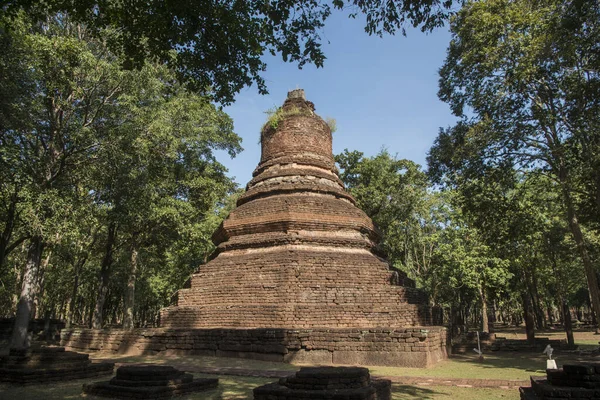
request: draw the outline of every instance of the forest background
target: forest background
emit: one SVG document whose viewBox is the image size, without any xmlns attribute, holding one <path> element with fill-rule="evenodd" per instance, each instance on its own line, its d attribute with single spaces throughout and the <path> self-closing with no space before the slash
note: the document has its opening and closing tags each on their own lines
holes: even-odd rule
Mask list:
<svg viewBox="0 0 600 400">
<path fill-rule="evenodd" d="M 13 1 L 2 6 L 0 17 L 0 276 L 0 309 L 3 317 L 17 316 L 17 326 L 32 317 L 65 319 L 68 325 L 141 327 L 157 325 L 158 312 L 194 271 L 208 260 L 213 247 L 209 236 L 233 207 L 240 190 L 216 155 L 223 151 L 233 157 L 242 151 L 240 139 L 221 106 L 230 104 L 241 89 L 251 84 L 265 94 L 263 54 L 273 53 L 292 63 L 323 65 L 320 32 L 332 11 L 365 17 L 367 34 L 383 35 L 399 33 L 412 24 L 428 32 L 448 23 L 452 37 L 440 73 L 438 97 L 449 105 L 457 122 L 441 128 L 427 158 L 428 169 L 383 150 L 371 158 L 354 149 L 336 155 L 343 182 L 384 234 L 382 246 L 394 267 L 403 270 L 428 292 L 431 304 L 442 307 L 455 334 L 469 327 L 489 331 L 491 321 L 526 325 L 529 334 L 560 321 L 568 332 L 571 318 L 598 326 L 600 303 L 598 276 L 600 244 L 600 5 L 596 2 L 497 0 L 454 2 L 408 0 L 391 5 L 386 2 L 262 2 L 190 4 L 163 8 L 152 2 L 124 11 L 122 3 L 56 2 Z"/>
</svg>

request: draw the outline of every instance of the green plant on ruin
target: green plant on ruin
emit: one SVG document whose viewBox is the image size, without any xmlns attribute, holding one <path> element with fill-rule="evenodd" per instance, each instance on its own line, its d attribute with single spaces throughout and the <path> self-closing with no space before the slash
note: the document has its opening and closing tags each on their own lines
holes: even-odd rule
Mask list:
<svg viewBox="0 0 600 400">
<path fill-rule="evenodd" d="M 284 110 L 283 108 L 276 108 L 274 107 L 264 112 L 268 115 L 268 118 L 264 125 L 262 126 L 261 131 L 269 130 L 273 130 L 277 129 L 279 125 L 284 119 L 293 116 L 300 115 L 309 116 L 313 114 L 309 110 L 295 107 L 292 107 Z"/>
<path fill-rule="evenodd" d="M 331 133 L 335 133 L 337 130 L 337 124 L 336 119 L 329 117 L 328 117 L 324 119 L 330 129 Z"/>
</svg>

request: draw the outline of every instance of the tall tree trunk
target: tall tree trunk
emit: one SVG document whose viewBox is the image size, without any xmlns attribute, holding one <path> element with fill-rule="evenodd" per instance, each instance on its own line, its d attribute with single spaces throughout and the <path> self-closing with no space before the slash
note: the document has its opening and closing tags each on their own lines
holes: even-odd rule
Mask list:
<svg viewBox="0 0 600 400">
<path fill-rule="evenodd" d="M 567 214 L 567 219 L 569 227 L 581 257 L 584 267 L 594 315 L 600 315 L 600 289 L 598 285 L 598 281 L 595 269 L 593 265 L 586 246 L 585 241 L 578 219 L 571 193 L 572 191 L 568 171 L 562 160 L 559 160 L 558 177 L 561 184 L 561 188 Z M 596 319 L 596 332 L 599 332 L 598 322 Z"/>
<path fill-rule="evenodd" d="M 568 344 L 572 347 L 574 344 L 574 339 L 572 327 L 572 321 L 570 309 L 567 302 L 565 298 L 565 292 L 562 284 L 560 283 L 564 281 L 562 275 L 559 271 L 557 263 L 556 256 L 555 252 L 550 248 L 550 252 L 552 264 L 552 269 L 558 283 L 556 286 L 555 290 L 558 296 L 559 309 L 559 313 L 562 319 L 563 327 L 565 331 L 567 338 Z"/>
<path fill-rule="evenodd" d="M 0 235 L 0 271 L 2 271 L 3 264 L 6 257 L 10 251 L 9 246 L 10 241 L 13 231 L 15 223 L 16 217 L 16 207 L 18 198 L 17 195 L 17 190 L 11 196 L 10 203 L 6 215 L 6 219 L 2 233 Z"/>
<path fill-rule="evenodd" d="M 574 338 L 572 326 L 572 322 L 570 309 L 568 303 L 565 299 L 561 299 L 561 312 L 563 320 L 563 324 L 567 338 L 568 345 L 574 346 Z"/>
<path fill-rule="evenodd" d="M 66 323 L 66 328 L 70 328 L 72 325 L 74 319 L 77 299 L 78 290 L 79 282 L 79 274 L 80 272 L 79 263 L 75 264 L 74 276 L 74 280 L 73 284 L 71 297 L 69 305 L 69 312 Z"/>
<path fill-rule="evenodd" d="M 581 257 L 583 263 L 592 304 L 592 308 L 596 316 L 600 315 L 600 289 L 598 285 L 598 281 L 595 269 L 593 265 L 587 249 L 582 231 L 575 211 L 570 192 L 569 192 L 568 188 L 563 188 L 563 195 L 567 211 L 567 216 L 570 229 Z M 598 321 L 596 321 L 596 333 L 599 330 Z"/>
<path fill-rule="evenodd" d="M 72 326 L 75 316 L 76 310 L 78 306 L 77 297 L 78 299 L 78 291 L 80 274 L 88 259 L 92 249 L 97 239 L 97 231 L 93 229 L 92 234 L 92 240 L 87 249 L 82 246 L 80 249 L 80 253 L 82 253 L 79 258 L 74 264 L 74 278 L 71 297 L 69 304 L 69 312 L 67 317 L 66 326 L 68 329 Z M 81 315 L 85 315 L 84 311 Z"/>
<path fill-rule="evenodd" d="M 533 344 L 535 340 L 535 328 L 534 324 L 533 311 L 531 303 L 530 297 L 527 293 L 523 293 L 522 297 L 523 299 L 523 308 L 524 314 L 523 312 L 526 328 L 527 343 Z"/>
<path fill-rule="evenodd" d="M 531 271 L 532 289 L 531 293 L 532 297 L 532 303 L 534 308 L 536 323 L 536 327 L 539 329 L 544 329 L 546 326 L 546 321 L 542 307 L 542 303 L 540 299 L 538 287 L 537 282 L 537 276 L 535 267 L 533 266 Z"/>
<path fill-rule="evenodd" d="M 46 256 L 41 262 L 37 272 L 36 281 L 36 297 L 34 300 L 32 312 L 32 318 L 42 318 L 42 311 L 44 292 L 44 277 L 52 255 L 52 250 L 48 251 Z"/>
<path fill-rule="evenodd" d="M 33 236 L 29 245 L 23 278 L 21 292 L 16 312 L 11 341 L 11 348 L 21 349 L 28 348 L 30 344 L 28 334 L 28 328 L 35 294 L 36 284 L 36 280 L 41 261 L 43 249 L 43 242 L 41 236 Z"/>
<path fill-rule="evenodd" d="M 138 260 L 138 254 L 137 233 L 132 238 L 130 253 L 130 267 L 127 285 L 124 298 L 123 329 L 134 329 L 134 310 L 135 288 Z"/>
<path fill-rule="evenodd" d="M 114 244 L 116 239 L 116 225 L 113 221 L 108 228 L 107 240 L 106 244 L 105 253 L 101 267 L 99 282 L 99 288 L 92 321 L 92 329 L 101 329 L 103 324 L 103 310 L 106 299 L 110 277 L 110 270 L 112 265 L 113 259 Z"/>
<path fill-rule="evenodd" d="M 485 332 L 489 332 L 489 322 L 488 316 L 487 301 L 485 293 L 485 288 L 482 283 L 479 287 L 479 293 L 481 304 L 482 318 L 481 331 Z"/>
</svg>

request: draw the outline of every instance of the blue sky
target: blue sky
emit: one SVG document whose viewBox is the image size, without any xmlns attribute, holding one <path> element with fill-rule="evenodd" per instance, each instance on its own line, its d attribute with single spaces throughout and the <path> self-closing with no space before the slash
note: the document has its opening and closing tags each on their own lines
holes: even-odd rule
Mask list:
<svg viewBox="0 0 600 400">
<path fill-rule="evenodd" d="M 327 58 L 322 69 L 309 65 L 299 70 L 295 64 L 284 63 L 279 57 L 264 57 L 268 67 L 264 75 L 270 95 L 260 96 L 255 87 L 245 89 L 237 95 L 235 103 L 224 110 L 233 118 L 236 133 L 243 138 L 244 151 L 232 160 L 224 153 L 219 153 L 218 158 L 229 170 L 229 174 L 243 187 L 251 179 L 251 175 L 260 158 L 259 131 L 267 116 L 264 111 L 282 104 L 289 90 L 302 88 L 320 116 L 334 118 L 338 126 L 333 139 L 334 155 L 346 149 L 358 150 L 369 156 L 376 155 L 383 147 L 399 157 L 412 160 L 426 167 L 425 157 L 440 128 L 450 125 L 455 121 L 448 106 L 437 99 L 438 70 L 442 65 L 450 38 L 446 27 L 427 35 L 415 29 L 409 30 L 407 38 L 399 34 L 382 38 L 366 35 L 361 21 L 350 19 L 340 12 L 333 14 L 327 22 L 322 35 L 324 52 Z"/>
</svg>

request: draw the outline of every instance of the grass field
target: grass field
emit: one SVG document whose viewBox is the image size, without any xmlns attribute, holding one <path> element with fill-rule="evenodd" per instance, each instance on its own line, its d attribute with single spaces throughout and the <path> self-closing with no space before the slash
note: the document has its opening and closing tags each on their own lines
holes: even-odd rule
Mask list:
<svg viewBox="0 0 600 400">
<path fill-rule="evenodd" d="M 518 391 L 514 389 L 462 388 L 458 387 L 403 385 L 392 385 L 393 400 L 418 399 L 459 399 L 470 400 L 493 399 L 519 399 Z M 82 395 L 81 390 L 82 384 L 95 381 L 96 380 L 79 380 L 74 382 L 57 384 L 20 387 L 11 387 L 7 385 L 0 385 L 0 400 L 50 400 L 71 399 L 104 400 L 100 397 Z M 177 398 L 183 400 L 203 400 L 252 399 L 252 388 L 274 381 L 273 379 L 263 378 L 233 377 L 219 376 L 219 387 L 215 389 Z M 193 374 L 198 377 L 216 377 L 213 375 Z"/>
</svg>

